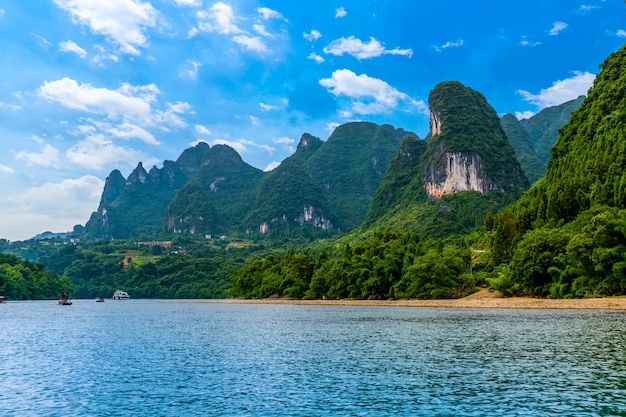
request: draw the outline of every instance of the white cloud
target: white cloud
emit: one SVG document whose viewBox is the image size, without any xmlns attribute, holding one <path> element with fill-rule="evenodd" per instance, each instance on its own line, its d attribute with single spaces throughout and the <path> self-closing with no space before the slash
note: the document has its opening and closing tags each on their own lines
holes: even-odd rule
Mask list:
<svg viewBox="0 0 626 417">
<path fill-rule="evenodd" d="M 411 57 L 413 52 L 412 49 L 401 49 L 397 48 L 392 50 L 387 50 L 379 41 L 372 37 L 370 37 L 369 43 L 365 43 L 359 39 L 353 36 L 346 38 L 343 37 L 333 41 L 323 49 L 326 54 L 332 54 L 337 56 L 341 56 L 344 54 L 348 54 L 360 59 L 364 59 L 376 57 L 384 54 L 397 55 L 402 55 Z"/>
<path fill-rule="evenodd" d="M 89 168 L 99 170 L 109 165 L 116 166 L 123 164 L 129 166 L 135 166 L 138 161 L 142 161 L 146 166 L 155 165 L 158 161 L 154 158 L 143 153 L 127 147 L 121 147 L 114 145 L 112 141 L 108 139 L 102 134 L 95 134 L 87 137 L 70 148 L 66 153 L 66 157 L 75 164 Z"/>
<path fill-rule="evenodd" d="M 626 37 L 626 30 L 623 30 L 621 29 L 617 31 L 616 34 L 619 37 Z"/>
<path fill-rule="evenodd" d="M 432 47 L 438 52 L 440 52 L 446 49 L 454 47 L 458 47 L 463 46 L 464 42 L 461 38 L 461 40 L 454 42 L 449 41 L 442 45 Z"/>
<path fill-rule="evenodd" d="M 249 119 L 252 124 L 256 126 L 259 126 L 261 123 L 260 119 L 257 117 L 253 116 L 249 116 Z"/>
<path fill-rule="evenodd" d="M 134 124 L 128 122 L 124 122 L 116 127 L 110 127 L 104 130 L 111 135 L 117 138 L 126 139 L 136 138 L 146 143 L 153 145 L 159 145 L 160 143 L 153 135 L 144 129 Z"/>
<path fill-rule="evenodd" d="M 199 62 L 195 61 L 188 61 L 184 66 L 185 68 L 178 74 L 183 78 L 187 78 L 193 80 L 197 79 L 198 72 L 200 68 L 203 65 Z"/>
<path fill-rule="evenodd" d="M 535 115 L 535 112 L 531 111 L 525 111 L 521 112 L 517 111 L 519 112 L 515 112 L 515 117 L 519 120 L 524 119 L 528 119 Z"/>
<path fill-rule="evenodd" d="M 30 35 L 34 37 L 37 41 L 40 47 L 47 50 L 52 44 L 52 43 L 42 36 L 34 33 L 30 33 Z"/>
<path fill-rule="evenodd" d="M 262 111 L 268 111 L 275 110 L 278 108 L 275 106 L 264 103 L 259 103 L 259 105 Z"/>
<path fill-rule="evenodd" d="M 233 36 L 233 41 L 251 50 L 259 52 L 267 52 L 267 47 L 262 40 L 258 37 L 252 37 L 245 35 L 238 36 Z"/>
<path fill-rule="evenodd" d="M 254 24 L 253 27 L 254 30 L 261 35 L 267 37 L 273 37 L 273 35 L 269 33 L 264 25 L 260 24 Z"/>
<path fill-rule="evenodd" d="M 15 174 L 15 170 L 5 165 L 1 164 L 0 165 L 0 172 L 10 174 Z"/>
<path fill-rule="evenodd" d="M 202 0 L 174 0 L 175 3 L 180 6 L 197 7 L 201 7 L 202 5 Z"/>
<path fill-rule="evenodd" d="M 274 139 L 273 138 L 273 143 L 277 144 L 277 145 L 281 146 L 281 148 L 288 152 L 293 153 L 295 150 L 294 146 L 295 142 L 295 140 L 291 138 L 287 137 L 279 137 Z"/>
<path fill-rule="evenodd" d="M 315 62 L 319 64 L 325 62 L 325 59 L 321 56 L 313 52 L 311 52 L 308 57 L 308 59 L 314 60 Z"/>
<path fill-rule="evenodd" d="M 37 91 L 38 96 L 48 101 L 59 103 L 69 109 L 95 114 L 103 115 L 112 120 L 121 119 L 141 123 L 148 126 L 154 125 L 183 127 L 187 124 L 177 115 L 186 113 L 190 111 L 190 104 L 182 102 L 168 104 L 165 110 L 152 109 L 160 90 L 153 84 L 142 86 L 135 86 L 128 84 L 123 84 L 116 90 L 94 87 L 90 84 L 81 84 L 67 77 L 56 81 L 46 81 Z"/>
<path fill-rule="evenodd" d="M 549 32 L 550 35 L 554 36 L 558 35 L 561 31 L 568 27 L 568 24 L 564 22 L 559 21 L 555 21 L 552 27 Z"/>
<path fill-rule="evenodd" d="M 346 9 L 345 11 L 344 7 L 340 7 L 336 9 L 335 14 L 335 18 L 339 18 L 344 17 L 347 15 Z"/>
<path fill-rule="evenodd" d="M 67 179 L 59 183 L 47 183 L 29 189 L 22 194 L 10 196 L 4 199 L 0 221 L 0 226 L 3 236 L 15 240 L 25 240 L 45 231 L 65 232 L 71 231 L 74 225 L 83 224 L 88 220 L 91 213 L 98 204 L 104 185 L 104 181 L 94 176 L 89 175 L 74 179 Z"/>
<path fill-rule="evenodd" d="M 48 144 L 42 144 L 44 145 L 39 152 L 32 152 L 22 151 L 16 154 L 15 159 L 24 160 L 28 166 L 38 166 L 46 168 L 60 168 L 59 157 L 59 150 Z"/>
<path fill-rule="evenodd" d="M 598 8 L 600 6 L 590 5 L 581 5 L 577 12 L 581 14 L 586 14 L 591 11 Z"/>
<path fill-rule="evenodd" d="M 211 135 L 211 133 L 209 129 L 202 125 L 197 124 L 196 126 L 195 124 L 195 130 L 198 134 L 205 135 Z"/>
<path fill-rule="evenodd" d="M 319 84 L 324 87 L 332 94 L 338 97 L 344 96 L 350 99 L 352 104 L 351 110 L 344 115 L 349 117 L 351 113 L 361 114 L 377 114 L 387 112 L 397 107 L 399 101 L 410 100 L 410 97 L 392 87 L 384 81 L 379 79 L 370 77 L 365 74 L 357 75 L 353 72 L 346 69 L 333 71 L 332 78 L 320 79 Z"/>
<path fill-rule="evenodd" d="M 279 166 L 281 162 L 274 161 L 270 163 L 262 170 L 265 172 L 269 172 L 273 170 Z"/>
<path fill-rule="evenodd" d="M 247 152 L 247 147 L 253 144 L 251 141 L 240 139 L 236 141 L 232 141 L 224 139 L 214 139 L 211 144 L 213 146 L 219 144 L 226 145 L 231 147 L 241 155 Z"/>
<path fill-rule="evenodd" d="M 139 0 L 110 0 L 104 1 L 82 0 L 53 0 L 56 5 L 70 13 L 73 22 L 87 26 L 95 33 L 106 36 L 108 40 L 118 45 L 122 52 L 136 55 L 140 54 L 136 47 L 145 47 L 148 42 L 144 32 L 147 27 L 156 27 L 157 12 L 150 3 Z"/>
<path fill-rule="evenodd" d="M 517 93 L 521 95 L 527 101 L 537 106 L 539 110 L 547 107 L 559 105 L 565 102 L 576 98 L 582 95 L 587 95 L 588 90 L 592 85 L 596 75 L 588 72 L 575 71 L 572 77 L 562 80 L 558 80 L 553 83 L 551 87 L 543 89 L 537 94 L 533 94 L 525 90 L 518 90 Z"/>
<path fill-rule="evenodd" d="M 82 59 L 86 58 L 87 54 L 86 50 L 78 46 L 75 42 L 71 41 L 64 41 L 59 44 L 59 51 L 64 52 L 69 52 L 77 54 Z"/>
<path fill-rule="evenodd" d="M 536 46 L 541 45 L 541 42 L 535 41 L 537 42 L 532 42 L 528 40 L 526 36 L 522 36 L 522 40 L 520 42 L 521 45 L 524 46 L 529 46 L 533 47 Z"/>
<path fill-rule="evenodd" d="M 200 29 L 204 31 L 215 32 L 227 35 L 243 33 L 243 31 L 235 23 L 237 19 L 234 14 L 233 10 L 231 6 L 222 2 L 218 2 L 211 7 L 208 11 L 200 11 L 196 14 L 199 20 Z"/>
<path fill-rule="evenodd" d="M 36 91 L 39 96 L 49 101 L 56 102 L 70 109 L 99 114 L 104 114 L 111 118 L 117 118 L 123 116 L 129 116 L 133 119 L 141 119 L 147 122 L 151 120 L 151 105 L 158 90 L 153 84 L 142 87 L 135 87 L 125 84 L 118 90 L 112 90 L 94 87 L 90 84 L 81 84 L 67 77 L 56 81 L 47 81 Z"/>
<path fill-rule="evenodd" d="M 312 32 L 307 33 L 303 32 L 303 37 L 308 41 L 313 42 L 311 41 L 315 41 L 322 37 L 322 34 L 317 30 L 314 29 L 310 31 Z"/>
<path fill-rule="evenodd" d="M 266 7 L 262 7 L 255 9 L 262 17 L 262 18 L 266 20 L 273 19 L 282 19 L 284 18 L 282 14 L 277 11 L 274 10 Z"/>
<path fill-rule="evenodd" d="M 340 127 L 340 123 L 336 122 L 328 122 L 326 126 L 326 130 L 328 130 L 331 134 L 339 125 Z"/>
</svg>

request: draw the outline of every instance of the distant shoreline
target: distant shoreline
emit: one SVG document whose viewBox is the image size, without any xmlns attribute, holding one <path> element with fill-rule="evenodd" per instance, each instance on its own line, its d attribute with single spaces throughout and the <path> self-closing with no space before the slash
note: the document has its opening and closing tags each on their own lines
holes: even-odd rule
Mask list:
<svg viewBox="0 0 626 417">
<path fill-rule="evenodd" d="M 626 310 L 626 297 L 613 297 L 570 299 L 543 299 L 527 297 L 504 297 L 497 293 L 490 293 L 485 288 L 475 293 L 460 299 L 421 300 L 415 299 L 383 300 L 363 300 L 349 299 L 327 300 L 306 300 L 283 298 L 249 299 L 194 300 L 183 300 L 189 302 L 235 304 L 313 305 L 340 306 L 380 306 L 403 307 L 433 307 L 456 308 L 491 308 L 514 309 L 571 309 Z"/>
</svg>

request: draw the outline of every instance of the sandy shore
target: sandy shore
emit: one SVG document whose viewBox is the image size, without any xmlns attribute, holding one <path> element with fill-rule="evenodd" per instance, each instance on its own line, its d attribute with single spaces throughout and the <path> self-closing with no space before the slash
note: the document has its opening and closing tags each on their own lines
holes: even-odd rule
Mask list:
<svg viewBox="0 0 626 417">
<path fill-rule="evenodd" d="M 525 297 L 503 297 L 497 293 L 490 293 L 486 289 L 482 289 L 469 296 L 460 299 L 446 300 L 353 300 L 349 299 L 333 300 L 272 299 L 250 300 L 238 299 L 193 301 L 200 302 L 254 304 L 281 304 L 304 305 L 334 305 L 357 306 L 385 306 L 408 307 L 436 307 L 459 308 L 502 308 L 525 309 L 593 309 L 626 310 L 626 297 L 616 297 L 573 299 L 541 299 Z"/>
</svg>

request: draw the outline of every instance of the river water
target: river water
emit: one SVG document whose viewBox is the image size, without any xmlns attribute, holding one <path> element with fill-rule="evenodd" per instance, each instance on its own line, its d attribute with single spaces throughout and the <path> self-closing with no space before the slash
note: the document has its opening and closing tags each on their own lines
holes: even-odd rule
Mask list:
<svg viewBox="0 0 626 417">
<path fill-rule="evenodd" d="M 113 301 L 75 300 L 73 306 L 59 306 L 53 301 L 11 302 L 0 305 L 0 416 L 498 416 L 626 416 L 626 313 L 611 311 L 526 310 L 228 304 L 146 300 Z"/>
</svg>

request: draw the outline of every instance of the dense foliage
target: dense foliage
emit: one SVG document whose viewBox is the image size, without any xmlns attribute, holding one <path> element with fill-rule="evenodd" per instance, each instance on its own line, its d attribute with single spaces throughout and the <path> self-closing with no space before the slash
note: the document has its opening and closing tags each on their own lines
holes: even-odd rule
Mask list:
<svg viewBox="0 0 626 417">
<path fill-rule="evenodd" d="M 409 232 L 388 232 L 375 234 L 361 244 L 346 244 L 340 256 L 331 256 L 324 250 L 316 257 L 305 252 L 297 253 L 291 250 L 252 261 L 235 273 L 232 284 L 231 294 L 236 297 L 251 298 L 282 297 L 311 298 L 422 298 L 427 299 L 460 297 L 475 292 L 475 283 L 471 268 L 471 251 L 462 239 L 446 245 L 440 240 L 421 241 L 417 235 Z"/>
<path fill-rule="evenodd" d="M 531 184 L 534 183 L 545 175 L 546 163 L 540 160 L 534 149 L 532 138 L 529 132 L 525 129 L 517 118 L 511 114 L 506 114 L 501 119 L 501 125 L 515 151 L 518 160 L 524 172 Z"/>
<path fill-rule="evenodd" d="M 45 270 L 43 264 L 20 260 L 14 255 L 10 254 L 0 253 L 0 294 L 10 300 L 49 299 L 57 298 L 61 293 L 71 293 L 73 286 L 68 277 L 60 276 L 48 270 Z"/>
<path fill-rule="evenodd" d="M 552 157 L 548 165 L 546 177 L 538 182 L 515 204 L 495 217 L 488 225 L 494 263 L 505 265 L 493 286 L 511 292 L 521 292 L 541 296 L 563 297 L 620 294 L 626 293 L 625 257 L 626 229 L 626 74 L 626 47 L 622 47 L 604 62 L 587 97 L 579 108 L 572 113 L 570 121 L 561 129 L 559 138 L 551 151 Z"/>
</svg>

